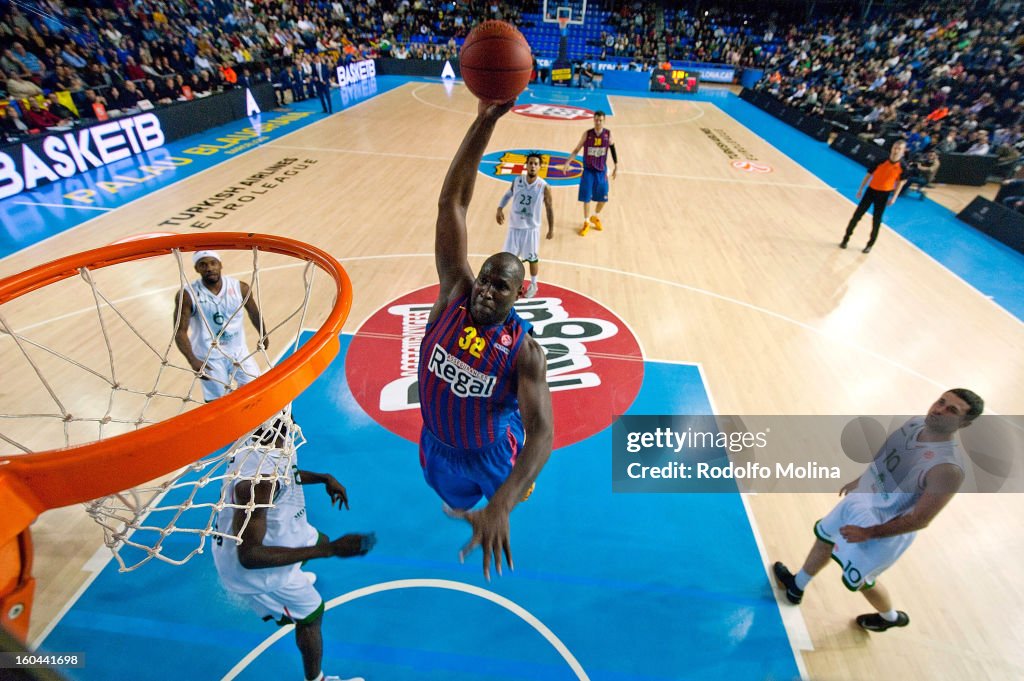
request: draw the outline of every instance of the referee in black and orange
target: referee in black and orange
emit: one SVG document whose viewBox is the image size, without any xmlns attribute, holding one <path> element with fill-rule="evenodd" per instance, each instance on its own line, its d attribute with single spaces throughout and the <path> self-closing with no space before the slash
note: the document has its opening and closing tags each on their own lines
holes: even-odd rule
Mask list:
<svg viewBox="0 0 1024 681">
<path fill-rule="evenodd" d="M 856 196 L 861 199 L 848 225 L 844 236 L 839 246 L 845 250 L 856 226 L 867 210 L 869 206 L 873 206 L 872 215 L 872 229 L 869 241 L 862 253 L 870 253 L 879 233 L 883 215 L 885 208 L 895 202 L 906 181 L 906 167 L 901 162 L 906 150 L 906 141 L 898 140 L 892 144 L 888 159 L 881 162 L 863 178 Z"/>
</svg>

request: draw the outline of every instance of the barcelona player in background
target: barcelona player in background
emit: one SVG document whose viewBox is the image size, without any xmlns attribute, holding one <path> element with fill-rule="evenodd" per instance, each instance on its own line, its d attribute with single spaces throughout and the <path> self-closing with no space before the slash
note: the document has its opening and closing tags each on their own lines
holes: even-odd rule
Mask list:
<svg viewBox="0 0 1024 681">
<path fill-rule="evenodd" d="M 601 232 L 603 228 L 599 215 L 608 201 L 609 187 L 607 167 L 607 158 L 610 153 L 614 165 L 611 174 L 612 179 L 616 179 L 618 161 L 617 154 L 610 130 L 604 127 L 605 113 L 599 110 L 594 113 L 593 128 L 584 132 L 580 140 L 562 167 L 563 173 L 568 173 L 578 152 L 583 149 L 583 170 L 578 192 L 578 199 L 583 205 L 584 220 L 582 228 L 578 232 L 580 236 L 585 236 L 591 227 Z M 590 201 L 596 201 L 594 215 L 590 214 Z"/>
</svg>

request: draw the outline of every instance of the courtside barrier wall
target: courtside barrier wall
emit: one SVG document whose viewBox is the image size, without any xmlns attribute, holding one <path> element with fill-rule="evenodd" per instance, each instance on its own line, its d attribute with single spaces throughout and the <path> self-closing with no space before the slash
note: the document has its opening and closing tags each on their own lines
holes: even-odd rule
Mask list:
<svg viewBox="0 0 1024 681">
<path fill-rule="evenodd" d="M 142 154 L 172 142 L 262 111 L 269 111 L 277 106 L 273 86 L 265 83 L 151 109 L 75 126 L 65 130 L 54 130 L 0 146 L 0 200 L 134 156 Z"/>
</svg>

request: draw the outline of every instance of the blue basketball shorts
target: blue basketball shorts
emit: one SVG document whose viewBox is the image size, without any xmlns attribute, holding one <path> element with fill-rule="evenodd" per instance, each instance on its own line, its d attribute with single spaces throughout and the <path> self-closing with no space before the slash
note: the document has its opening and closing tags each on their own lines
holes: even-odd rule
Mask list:
<svg viewBox="0 0 1024 681">
<path fill-rule="evenodd" d="M 587 202 L 594 201 L 603 203 L 608 201 L 608 196 L 609 188 L 607 171 L 596 171 L 588 168 L 584 168 L 579 187 L 578 194 L 578 200 L 581 202 Z"/>
<path fill-rule="evenodd" d="M 485 497 L 489 500 L 509 476 L 524 441 L 524 428 L 519 415 L 515 414 L 509 424 L 505 434 L 487 447 L 473 450 L 453 448 L 440 441 L 425 427 L 421 430 L 420 445 L 420 461 L 426 482 L 451 509 L 469 510 Z"/>
</svg>

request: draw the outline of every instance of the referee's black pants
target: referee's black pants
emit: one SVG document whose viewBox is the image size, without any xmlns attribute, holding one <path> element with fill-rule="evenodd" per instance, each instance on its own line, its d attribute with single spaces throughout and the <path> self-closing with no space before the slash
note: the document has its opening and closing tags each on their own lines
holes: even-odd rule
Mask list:
<svg viewBox="0 0 1024 681">
<path fill-rule="evenodd" d="M 887 205 L 888 200 L 892 192 L 876 190 L 868 186 L 847 227 L 843 240 L 844 244 L 848 242 L 852 235 L 857 224 L 870 207 L 872 207 L 872 231 L 867 246 L 873 246 L 877 238 L 880 228 L 883 214 Z"/>
</svg>

